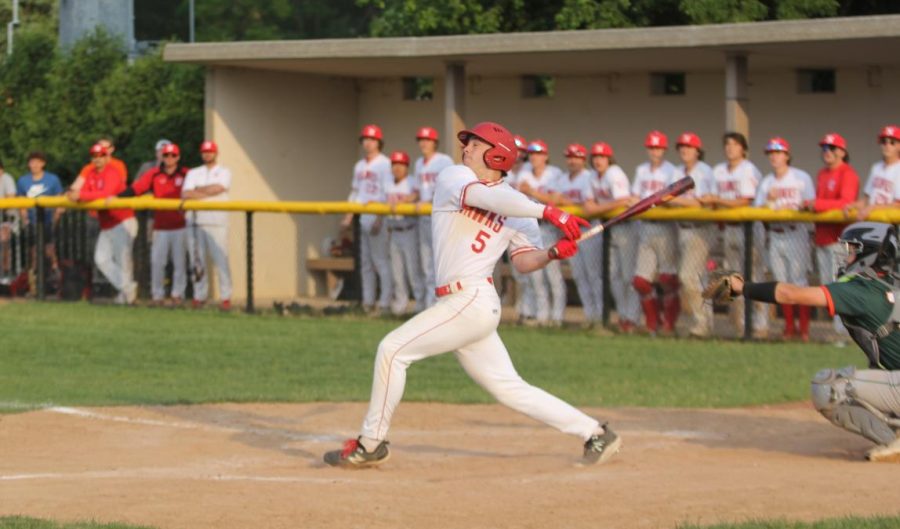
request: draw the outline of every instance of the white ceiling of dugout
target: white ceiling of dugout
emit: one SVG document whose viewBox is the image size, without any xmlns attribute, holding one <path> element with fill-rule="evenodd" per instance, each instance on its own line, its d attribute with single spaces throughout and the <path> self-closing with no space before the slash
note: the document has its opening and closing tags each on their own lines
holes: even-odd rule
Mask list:
<svg viewBox="0 0 900 529">
<path fill-rule="evenodd" d="M 594 74 L 598 72 L 665 71 L 722 71 L 727 53 L 740 53 L 751 57 L 750 68 L 754 70 L 882 65 L 900 65 L 900 15 L 696 26 L 495 34 L 434 37 L 377 38 L 178 44 L 168 44 L 163 55 L 166 61 L 351 77 L 443 76 L 447 62 L 465 62 L 467 75 L 501 76 L 534 73 L 562 75 Z"/>
</svg>

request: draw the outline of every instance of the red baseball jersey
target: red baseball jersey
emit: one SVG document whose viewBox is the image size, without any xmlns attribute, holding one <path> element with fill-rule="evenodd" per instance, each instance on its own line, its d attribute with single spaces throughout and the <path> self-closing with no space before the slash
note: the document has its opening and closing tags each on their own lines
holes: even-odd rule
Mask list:
<svg viewBox="0 0 900 529">
<path fill-rule="evenodd" d="M 833 170 L 826 167 L 820 170 L 817 177 L 816 196 L 814 207 L 815 212 L 822 212 L 831 210 L 840 209 L 856 200 L 859 190 L 859 177 L 855 170 L 849 164 L 843 163 Z M 815 245 L 820 246 L 825 246 L 835 243 L 847 224 L 817 223 L 815 227 Z"/>
<path fill-rule="evenodd" d="M 178 199 L 182 198 L 182 190 L 187 170 L 183 167 L 177 167 L 174 173 L 170 175 L 157 166 L 150 169 L 143 173 L 132 185 L 135 195 L 141 195 L 152 191 L 154 198 L 161 198 Z M 175 211 L 155 210 L 153 230 L 174 230 L 184 228 L 186 224 L 184 211 Z"/>
<path fill-rule="evenodd" d="M 126 188 L 125 181 L 118 170 L 107 164 L 102 171 L 98 171 L 95 166 L 90 168 L 84 176 L 85 180 L 79 195 L 81 201 L 90 201 L 108 197 L 114 197 Z M 98 210 L 98 217 L 101 229 L 111 229 L 126 219 L 134 217 L 134 210 L 126 209 Z"/>
</svg>

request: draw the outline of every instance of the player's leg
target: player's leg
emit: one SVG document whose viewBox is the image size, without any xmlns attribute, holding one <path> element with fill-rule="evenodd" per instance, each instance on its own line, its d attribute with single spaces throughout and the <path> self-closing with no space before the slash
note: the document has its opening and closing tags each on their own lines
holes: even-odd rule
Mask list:
<svg viewBox="0 0 900 529">
<path fill-rule="evenodd" d="M 210 256 L 216 268 L 217 274 L 219 293 L 219 297 L 224 302 L 230 302 L 232 295 L 232 285 L 227 248 L 228 231 L 226 226 L 214 225 L 216 226 L 204 226 L 203 229 L 206 234 L 207 240 L 209 244 L 209 250 Z"/>
<path fill-rule="evenodd" d="M 816 262 L 819 275 L 819 284 L 824 285 L 832 282 L 836 280 L 838 267 L 837 253 L 840 247 L 839 243 L 835 243 L 825 246 L 816 246 Z M 839 316 L 835 315 L 833 319 L 833 328 L 841 337 L 839 344 L 844 345 L 848 333 L 841 321 Z"/>
<path fill-rule="evenodd" d="M 632 331 L 637 320 L 631 312 L 632 299 L 631 274 L 626 264 L 625 255 L 628 250 L 625 246 L 627 239 L 624 235 L 624 226 L 617 227 L 603 236 L 611 235 L 610 254 L 609 262 L 610 268 L 609 274 L 610 282 L 610 287 L 616 307 L 620 330 L 627 333 Z"/>
<path fill-rule="evenodd" d="M 585 241 L 584 248 L 579 250 L 580 254 L 583 250 L 585 254 L 584 261 L 587 266 L 587 274 L 590 302 L 595 323 L 602 321 L 604 304 L 603 287 L 603 272 L 602 274 L 603 262 L 602 256 L 603 248 L 603 240 L 604 234 Z"/>
<path fill-rule="evenodd" d="M 789 246 L 791 239 L 783 234 L 774 231 L 770 234 L 768 248 L 768 260 L 772 274 L 775 280 L 781 282 L 790 282 L 790 260 L 792 256 L 792 250 Z M 795 324 L 795 309 L 793 305 L 789 304 L 781 304 L 780 306 L 784 316 L 785 324 L 783 334 L 783 338 L 787 340 L 793 339 L 796 333 Z"/>
<path fill-rule="evenodd" d="M 113 241 L 112 229 L 100 230 L 96 240 L 94 252 L 94 261 L 97 268 L 115 289 L 119 294 L 119 298 L 121 301 L 122 280 L 117 267 L 113 261 L 114 244 Z"/>
<path fill-rule="evenodd" d="M 579 244 L 578 252 L 573 258 L 569 259 L 572 274 L 580 300 L 582 306 L 585 323 L 590 323 L 596 320 L 597 316 L 594 313 L 595 304 L 593 298 L 593 291 L 590 283 L 592 279 L 589 267 L 593 263 L 589 263 L 590 258 L 588 244 L 594 240 L 590 239 Z"/>
<path fill-rule="evenodd" d="M 426 215 L 418 217 L 418 247 L 421 264 L 425 279 L 425 298 L 426 306 L 430 307 L 437 301 L 434 292 L 436 286 L 435 283 L 434 266 L 432 242 L 432 220 L 430 215 Z"/>
<path fill-rule="evenodd" d="M 393 301 L 391 307 L 392 312 L 398 315 L 405 314 L 409 299 L 409 292 L 407 288 L 407 283 L 405 269 L 405 262 L 403 252 L 401 245 L 401 240 L 403 233 L 397 232 L 390 232 L 389 239 L 389 249 L 390 247 L 389 257 L 391 268 L 393 284 Z"/>
<path fill-rule="evenodd" d="M 415 312 L 421 312 L 426 306 L 426 293 L 425 295 L 426 281 L 424 278 L 424 273 L 421 267 L 421 261 L 419 253 L 418 236 L 416 226 L 412 229 L 402 234 L 401 248 L 403 253 L 407 277 L 412 290 L 413 297 L 415 301 Z"/>
<path fill-rule="evenodd" d="M 681 306 L 679 291 L 680 285 L 677 272 L 678 256 L 678 240 L 677 229 L 673 223 L 664 223 L 656 227 L 659 233 L 654 239 L 654 247 L 657 255 L 659 271 L 659 282 L 662 290 L 663 328 L 666 333 L 674 333 Z"/>
<path fill-rule="evenodd" d="M 638 249 L 636 242 L 639 237 L 639 222 L 628 222 L 616 227 L 613 237 L 619 237 L 621 241 L 615 241 L 621 252 L 620 259 L 621 267 L 620 277 L 623 282 L 626 302 L 625 311 L 628 321 L 635 323 L 640 319 L 641 308 L 639 296 L 631 282 L 633 273 L 637 265 Z"/>
<path fill-rule="evenodd" d="M 373 263 L 378 279 L 380 290 L 378 301 L 378 307 L 385 311 L 390 310 L 393 297 L 393 278 L 391 268 L 389 247 L 390 235 L 384 227 L 376 234 L 370 235 L 370 247 Z"/>
<path fill-rule="evenodd" d="M 183 300 L 187 282 L 186 265 L 186 246 L 185 235 L 186 229 L 170 230 L 168 236 L 170 240 L 173 269 L 173 275 L 171 293 L 172 300 L 177 303 Z"/>
<path fill-rule="evenodd" d="M 373 308 L 375 304 L 376 288 L 377 282 L 372 254 L 372 239 L 368 229 L 360 220 L 360 251 L 359 260 L 362 294 L 362 304 L 364 309 L 368 310 Z"/>
<path fill-rule="evenodd" d="M 744 267 L 744 255 L 742 227 L 738 226 L 729 225 L 724 228 L 723 239 L 724 269 L 743 273 Z M 733 324 L 738 335 L 743 335 L 744 331 L 744 303 L 738 302 L 729 304 L 729 313 Z"/>
<path fill-rule="evenodd" d="M 656 276 L 658 262 L 656 252 L 650 243 L 651 233 L 642 225 L 637 254 L 637 265 L 631 282 L 640 299 L 640 304 L 644 313 L 646 330 L 654 335 L 658 329 L 658 323 L 659 305 L 653 283 Z"/>
<path fill-rule="evenodd" d="M 681 289 L 683 307 L 689 312 L 692 322 L 688 331 L 692 336 L 707 337 L 711 332 L 711 321 L 708 314 L 707 305 L 701 296 L 706 276 L 706 264 L 709 252 L 709 245 L 706 226 L 698 225 L 679 228 L 680 263 L 678 273 L 678 277 Z"/>
<path fill-rule="evenodd" d="M 166 230 L 152 230 L 151 255 L 151 299 L 155 302 L 159 302 L 163 300 L 164 296 L 164 284 L 165 269 L 168 259 L 170 251 L 171 241 Z"/>
<path fill-rule="evenodd" d="M 761 282 L 766 280 L 766 271 L 765 248 L 766 234 L 761 222 L 753 222 L 753 251 L 752 255 L 753 267 L 752 281 L 757 282 Z M 753 336 L 756 338 L 766 338 L 768 334 L 768 325 L 770 305 L 757 302 L 753 304 L 754 310 L 752 326 L 753 330 Z M 743 232 L 740 239 L 743 241 Z"/>
<path fill-rule="evenodd" d="M 122 222 L 117 228 L 122 227 L 116 236 L 116 244 L 118 248 L 118 261 L 120 265 L 126 299 L 127 303 L 133 303 L 137 296 L 137 284 L 134 279 L 133 273 L 134 269 L 133 264 L 133 245 L 138 231 L 137 220 L 133 217 Z"/>
<path fill-rule="evenodd" d="M 549 288 L 545 275 L 542 270 L 529 273 L 526 277 L 530 280 L 535 302 L 535 317 L 538 324 L 545 325 L 549 323 L 551 315 L 551 306 Z"/>
<path fill-rule="evenodd" d="M 557 325 L 562 323 L 566 302 L 566 287 L 559 261 L 553 261 L 546 266 L 542 271 L 545 277 L 546 283 L 549 288 L 551 298 L 550 313 L 550 320 L 553 324 Z M 556 242 L 555 238 L 558 237 L 556 228 L 549 224 L 542 224 L 541 229 L 542 239 L 545 247 L 549 247 Z"/>
<path fill-rule="evenodd" d="M 811 266 L 810 234 L 804 226 L 791 233 L 789 246 L 790 258 L 788 266 L 789 281 L 795 285 L 808 286 L 808 276 Z M 810 307 L 806 305 L 796 305 L 796 312 L 798 316 L 800 337 L 802 341 L 809 341 Z"/>
</svg>

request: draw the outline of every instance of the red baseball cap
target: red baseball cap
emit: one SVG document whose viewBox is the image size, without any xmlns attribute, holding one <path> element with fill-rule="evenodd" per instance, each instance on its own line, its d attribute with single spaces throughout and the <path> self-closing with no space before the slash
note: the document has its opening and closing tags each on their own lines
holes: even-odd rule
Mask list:
<svg viewBox="0 0 900 529">
<path fill-rule="evenodd" d="M 667 136 L 663 133 L 657 130 L 653 130 L 646 136 L 644 144 L 645 148 L 662 148 L 664 149 L 668 147 L 668 143 Z"/>
<path fill-rule="evenodd" d="M 107 148 L 100 143 L 96 143 L 90 148 L 89 152 L 91 156 L 105 156 L 109 154 Z"/>
<path fill-rule="evenodd" d="M 515 135 L 514 138 L 515 144 L 517 148 L 520 152 L 527 152 L 527 142 L 525 138 L 519 135 Z"/>
<path fill-rule="evenodd" d="M 201 153 L 207 152 L 211 152 L 218 153 L 218 148 L 217 144 L 213 141 L 209 140 L 206 140 L 201 143 L 200 148 Z"/>
<path fill-rule="evenodd" d="M 416 137 L 417 140 L 421 139 L 425 139 L 437 141 L 439 137 L 437 130 L 431 127 L 421 127 L 418 131 Z"/>
<path fill-rule="evenodd" d="M 591 150 L 591 156 L 597 156 L 612 157 L 614 156 L 614 152 L 611 146 L 608 143 L 600 141 L 593 144 Z"/>
<path fill-rule="evenodd" d="M 683 132 L 679 137 L 677 141 L 677 146 L 686 146 L 693 147 L 697 149 L 702 149 L 702 142 L 698 135 L 692 132 Z"/>
<path fill-rule="evenodd" d="M 565 157 L 573 157 L 585 159 L 587 156 L 587 151 L 586 147 L 582 145 L 577 143 L 572 144 L 568 145 L 564 153 Z"/>
<path fill-rule="evenodd" d="M 778 137 L 772 137 L 767 143 L 765 147 L 765 153 L 776 152 L 790 152 L 790 145 L 784 138 Z"/>
<path fill-rule="evenodd" d="M 827 133 L 822 139 L 819 143 L 820 146 L 832 146 L 840 148 L 846 151 L 847 149 L 847 144 L 845 139 L 840 135 L 836 133 Z"/>
<path fill-rule="evenodd" d="M 163 146 L 161 150 L 161 154 L 165 155 L 166 154 L 173 154 L 180 157 L 180 150 L 177 144 L 171 143 Z"/>
<path fill-rule="evenodd" d="M 887 125 L 880 130 L 879 136 L 879 140 L 886 138 L 891 138 L 900 141 L 900 128 L 896 125 Z"/>
<path fill-rule="evenodd" d="M 548 154 L 548 148 L 547 143 L 540 139 L 536 139 L 529 143 L 526 150 L 530 154 L 537 153 L 541 153 Z"/>
<path fill-rule="evenodd" d="M 368 138 L 372 138 L 380 141 L 383 140 L 383 136 L 381 128 L 378 125 L 370 124 L 363 127 L 360 133 L 360 139 Z"/>
<path fill-rule="evenodd" d="M 391 153 L 390 158 L 391 163 L 398 163 L 406 165 L 409 165 L 410 161 L 409 157 L 407 153 L 403 151 L 395 151 Z"/>
</svg>

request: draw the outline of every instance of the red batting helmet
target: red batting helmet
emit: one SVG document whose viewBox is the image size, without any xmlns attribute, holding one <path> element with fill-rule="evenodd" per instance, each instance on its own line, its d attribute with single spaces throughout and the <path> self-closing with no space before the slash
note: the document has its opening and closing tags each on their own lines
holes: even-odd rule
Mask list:
<svg viewBox="0 0 900 529">
<path fill-rule="evenodd" d="M 391 163 L 398 163 L 406 165 L 409 165 L 410 161 L 409 157 L 407 153 L 403 151 L 395 151 L 391 153 L 390 158 Z"/>
<path fill-rule="evenodd" d="M 646 137 L 644 144 L 645 148 L 662 148 L 664 149 L 668 147 L 668 143 L 667 136 L 663 133 L 657 130 L 652 130 Z"/>
<path fill-rule="evenodd" d="M 439 137 L 437 130 L 431 127 L 421 127 L 418 131 L 416 137 L 417 140 L 426 139 L 436 141 L 438 141 Z"/>
<path fill-rule="evenodd" d="M 593 144 L 591 150 L 591 157 L 596 156 L 613 157 L 614 153 L 612 147 L 607 143 L 601 141 Z"/>
<path fill-rule="evenodd" d="M 105 156 L 109 154 L 107 148 L 100 143 L 96 143 L 90 148 L 89 152 L 91 156 Z"/>
<path fill-rule="evenodd" d="M 578 143 L 574 143 L 567 146 L 567 147 L 564 153 L 565 157 L 573 157 L 585 159 L 587 156 L 587 152 L 586 147 Z"/>
<path fill-rule="evenodd" d="M 162 155 L 170 154 L 174 154 L 176 156 L 180 156 L 180 151 L 179 146 L 173 143 L 170 143 L 163 146 L 161 150 Z"/>
<path fill-rule="evenodd" d="M 527 152 L 527 142 L 525 138 L 519 135 L 514 135 L 514 141 L 517 148 L 520 152 Z"/>
<path fill-rule="evenodd" d="M 765 153 L 776 152 L 790 152 L 790 145 L 784 138 L 778 137 L 772 137 L 767 143 L 765 147 Z"/>
<path fill-rule="evenodd" d="M 529 143 L 526 149 L 529 154 L 537 153 L 541 153 L 548 154 L 548 148 L 547 143 L 540 139 L 536 139 Z"/>
<path fill-rule="evenodd" d="M 677 146 L 686 146 L 693 147 L 697 149 L 702 149 L 702 142 L 698 135 L 692 132 L 683 132 L 679 137 L 677 141 Z"/>
<path fill-rule="evenodd" d="M 363 127 L 360 133 L 360 140 L 367 138 L 372 138 L 381 141 L 383 140 L 383 136 L 381 128 L 378 125 L 370 124 Z"/>
<path fill-rule="evenodd" d="M 513 135 L 503 126 L 492 122 L 482 122 L 471 128 L 458 132 L 457 138 L 466 146 L 472 137 L 476 137 L 493 146 L 485 152 L 484 159 L 486 166 L 491 169 L 506 172 L 512 168 L 518 155 Z"/>
<path fill-rule="evenodd" d="M 208 152 L 212 152 L 217 153 L 218 149 L 217 145 L 214 141 L 206 140 L 201 143 L 200 148 L 200 153 Z"/>
<path fill-rule="evenodd" d="M 845 139 L 840 135 L 836 133 L 827 133 L 822 139 L 819 143 L 820 146 L 832 146 L 840 148 L 846 151 L 847 149 L 847 144 Z"/>
<path fill-rule="evenodd" d="M 900 141 L 900 128 L 896 125 L 887 125 L 881 129 L 879 136 L 879 141 L 885 138 L 891 138 Z"/>
</svg>

